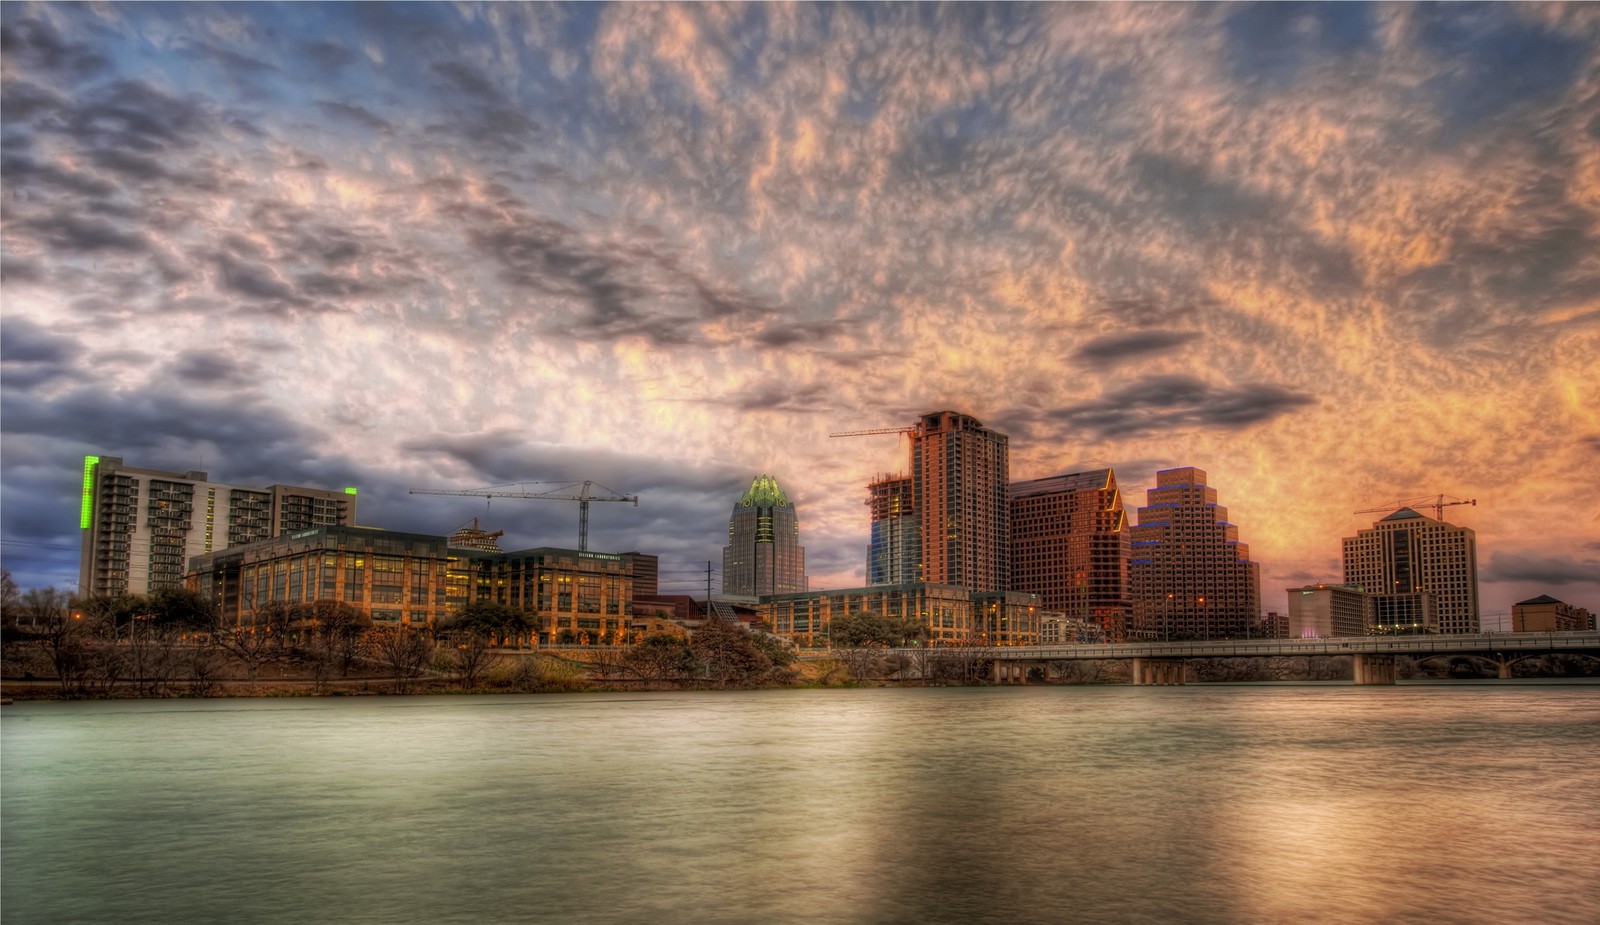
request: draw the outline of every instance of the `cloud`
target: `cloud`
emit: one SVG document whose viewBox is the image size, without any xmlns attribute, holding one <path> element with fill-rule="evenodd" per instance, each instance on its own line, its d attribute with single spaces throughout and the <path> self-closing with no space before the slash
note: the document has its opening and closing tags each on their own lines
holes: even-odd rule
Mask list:
<svg viewBox="0 0 1600 925">
<path fill-rule="evenodd" d="M 45 72 L 60 75 L 74 81 L 83 81 L 99 75 L 111 66 L 109 58 L 85 43 L 64 40 L 49 22 L 40 19 L 26 18 L 0 25 L 0 52 L 12 59 L 14 64 L 31 71 Z"/>
<path fill-rule="evenodd" d="M 1510 553 L 1498 550 L 1491 553 L 1488 564 L 1482 571 L 1482 581 L 1491 583 L 1512 582 L 1534 582 L 1551 585 L 1583 584 L 1600 582 L 1600 560 L 1592 559 L 1577 560 L 1570 556 L 1546 556 Z"/>
<path fill-rule="evenodd" d="M 1316 402 L 1314 397 L 1271 384 L 1246 384 L 1238 387 L 1214 386 L 1196 377 L 1181 375 L 1154 375 L 1141 378 L 1121 388 L 1107 392 L 1098 399 L 1045 412 L 1046 418 L 1092 431 L 1100 438 L 1123 438 L 1173 429 L 1196 428 L 1238 430 L 1268 421 Z"/>
<path fill-rule="evenodd" d="M 1075 352 L 1074 357 L 1087 365 L 1104 367 L 1114 365 L 1120 361 L 1155 353 L 1166 352 L 1190 342 L 1200 336 L 1197 332 L 1157 330 L 1144 330 L 1101 336 L 1086 343 Z"/>
</svg>

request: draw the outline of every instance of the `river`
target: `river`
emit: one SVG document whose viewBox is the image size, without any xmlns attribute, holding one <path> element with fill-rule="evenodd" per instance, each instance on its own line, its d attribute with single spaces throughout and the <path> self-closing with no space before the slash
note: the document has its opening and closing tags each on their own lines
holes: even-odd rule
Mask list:
<svg viewBox="0 0 1600 925">
<path fill-rule="evenodd" d="M 0 714 L 0 914 L 7 925 L 39 923 L 989 923 L 1598 923 L 1600 906 L 1600 686 L 1501 683 L 1355 687 L 1347 684 L 1045 687 L 16 703 Z"/>
</svg>

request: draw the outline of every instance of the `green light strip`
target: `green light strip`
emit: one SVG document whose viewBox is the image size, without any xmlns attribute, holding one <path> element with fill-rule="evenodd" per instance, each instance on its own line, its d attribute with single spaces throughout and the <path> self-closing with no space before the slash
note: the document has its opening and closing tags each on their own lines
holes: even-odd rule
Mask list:
<svg viewBox="0 0 1600 925">
<path fill-rule="evenodd" d="M 348 495 L 357 495 L 358 491 L 356 487 L 344 487 L 344 493 Z"/>
<path fill-rule="evenodd" d="M 80 528 L 86 530 L 90 528 L 92 520 L 93 498 L 93 478 L 95 469 L 100 459 L 98 456 L 89 455 L 84 458 L 82 495 L 80 518 Z"/>
</svg>

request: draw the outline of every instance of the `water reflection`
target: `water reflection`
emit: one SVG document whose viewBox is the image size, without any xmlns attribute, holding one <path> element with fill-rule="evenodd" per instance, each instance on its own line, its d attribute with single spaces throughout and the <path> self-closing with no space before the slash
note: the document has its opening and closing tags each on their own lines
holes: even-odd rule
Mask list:
<svg viewBox="0 0 1600 925">
<path fill-rule="evenodd" d="M 1585 859 L 1600 856 L 1600 688 L 1481 687 L 1193 686 L 1185 688 L 1057 688 L 760 692 L 716 694 L 15 705 L 6 709 L 0 758 L 4 921 L 19 922 L 862 922 L 1600 922 L 1600 891 Z"/>
</svg>

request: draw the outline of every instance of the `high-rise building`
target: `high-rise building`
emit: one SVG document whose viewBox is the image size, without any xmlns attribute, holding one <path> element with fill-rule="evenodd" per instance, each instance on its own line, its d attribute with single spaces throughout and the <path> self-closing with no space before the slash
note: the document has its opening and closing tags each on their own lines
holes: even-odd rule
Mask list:
<svg viewBox="0 0 1600 925">
<path fill-rule="evenodd" d="M 1370 616 L 1368 597 L 1361 588 L 1336 584 L 1318 584 L 1288 589 L 1287 634 L 1293 638 L 1321 638 L 1333 636 L 1361 636 L 1366 634 Z"/>
<path fill-rule="evenodd" d="M 729 526 L 730 544 L 724 548 L 723 577 L 723 594 L 750 597 L 807 591 L 803 548 L 800 544 L 797 513 L 793 505 L 772 476 L 759 474 L 734 506 Z"/>
<path fill-rule="evenodd" d="M 1146 505 L 1138 509 L 1138 524 L 1131 529 L 1130 582 L 1135 632 L 1156 639 L 1201 639 L 1243 636 L 1257 632 L 1261 616 L 1259 566 L 1249 559 L 1248 546 L 1239 541 L 1237 527 L 1227 521 L 1227 509 L 1219 504 L 1216 489 L 1206 484 L 1206 473 L 1198 468 L 1185 467 L 1157 472 L 1157 487 L 1147 490 Z"/>
<path fill-rule="evenodd" d="M 868 583 L 872 585 L 913 583 L 919 580 L 920 538 L 918 523 L 913 502 L 912 479 L 904 476 L 884 476 L 869 484 L 867 505 L 870 511 L 870 541 L 867 572 Z"/>
<path fill-rule="evenodd" d="M 280 485 L 257 488 L 210 482 L 205 471 L 171 472 L 125 466 L 120 456 L 85 457 L 80 525 L 83 532 L 79 584 L 83 594 L 146 594 L 155 589 L 182 584 L 190 558 L 257 540 L 296 532 L 324 525 L 354 525 L 357 489 L 329 490 Z"/>
<path fill-rule="evenodd" d="M 1011 542 L 1010 555 L 1010 588 L 1038 594 L 1041 609 L 1099 624 L 1108 639 L 1123 640 L 1131 607 L 1128 569 L 1130 534 L 1122 499 L 1112 469 L 1106 468 L 1011 483 L 1009 490 Z"/>
<path fill-rule="evenodd" d="M 1478 633 L 1480 626 L 1475 533 L 1469 529 L 1431 518 L 1409 508 L 1401 508 L 1353 537 L 1343 538 L 1344 583 L 1358 585 L 1372 595 L 1380 631 L 1403 631 L 1407 612 L 1421 631 L 1430 631 L 1430 621 L 1436 621 L 1438 633 Z M 1393 629 L 1383 629 L 1385 613 L 1392 613 Z M 1425 592 L 1432 603 L 1427 600 L 1415 596 Z"/>
<path fill-rule="evenodd" d="M 908 432 L 911 440 L 912 507 L 918 520 L 921 561 L 920 581 L 960 586 L 974 592 L 1008 591 L 1010 538 L 1008 493 L 1009 479 L 1008 437 L 985 427 L 973 417 L 950 410 L 922 415 L 915 429 Z"/>
</svg>

